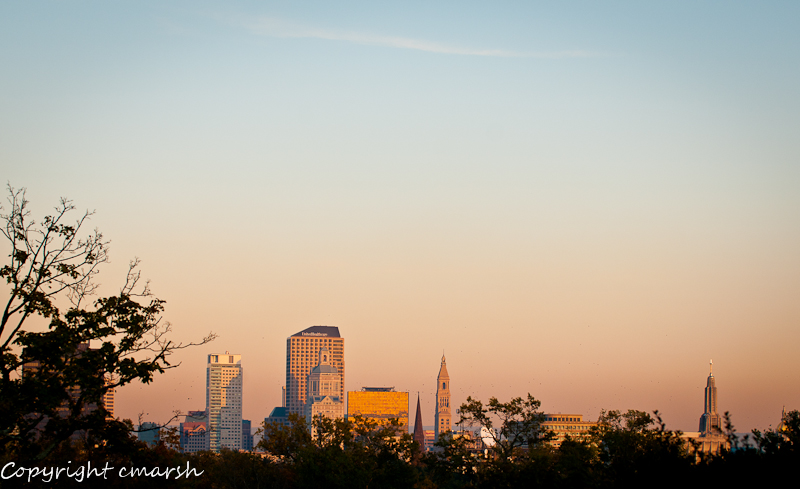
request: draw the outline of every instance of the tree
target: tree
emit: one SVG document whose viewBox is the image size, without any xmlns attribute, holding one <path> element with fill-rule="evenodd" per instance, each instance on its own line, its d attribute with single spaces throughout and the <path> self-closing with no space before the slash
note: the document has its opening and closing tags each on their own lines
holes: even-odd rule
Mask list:
<svg viewBox="0 0 800 489">
<path fill-rule="evenodd" d="M 590 435 L 599 449 L 599 461 L 607 483 L 622 487 L 650 484 L 657 480 L 661 484 L 669 485 L 683 480 L 694 463 L 694 456 L 689 453 L 687 446 L 681 438 L 681 431 L 668 431 L 658 411 L 653 411 L 653 416 L 643 411 L 629 410 L 624 413 L 617 410 L 608 411 L 602 410 L 598 421 L 598 425 L 590 430 Z"/>
<path fill-rule="evenodd" d="M 9 285 L 9 295 L 0 320 L 0 451 L 19 460 L 44 459 L 63 443 L 80 435 L 89 440 L 104 433 L 129 431 L 119 426 L 111 430 L 108 425 L 121 422 L 110 420 L 101 400 L 108 391 L 136 380 L 149 384 L 156 374 L 177 366 L 169 362 L 169 356 L 178 350 L 212 341 L 216 336 L 211 333 L 198 342 L 176 343 L 169 338 L 170 325 L 161 318 L 165 302 L 152 296 L 147 283 L 141 284 L 138 259 L 131 262 L 125 282 L 117 295 L 97 299 L 87 308 L 83 305 L 96 290 L 94 279 L 101 264 L 107 261 L 108 241 L 96 230 L 81 238 L 81 232 L 93 213 L 87 212 L 71 223 L 66 222 L 75 208 L 71 201 L 62 198 L 54 213 L 38 223 L 31 219 L 24 189 L 16 190 L 9 186 L 8 211 L 0 215 L 4 226 L 0 229 L 10 245 L 9 262 L 0 269 L 0 276 Z M 50 322 L 42 332 L 27 327 L 31 316 L 39 316 Z M 64 311 L 59 308 L 65 301 L 69 304 Z"/>
<path fill-rule="evenodd" d="M 753 430 L 753 434 L 757 445 L 760 451 L 769 456 L 793 454 L 796 458 L 799 451 L 800 453 L 800 411 L 796 410 L 791 411 L 783 414 L 780 425 L 774 430 L 768 430 L 764 432 L 757 430 Z"/>
<path fill-rule="evenodd" d="M 485 428 L 481 433 L 488 433 L 492 440 L 490 449 L 500 460 L 507 461 L 520 454 L 523 447 L 530 449 L 538 446 L 552 438 L 552 434 L 543 429 L 544 414 L 539 411 L 541 403 L 528 393 L 526 400 L 520 397 L 514 398 L 506 403 L 499 402 L 497 398 L 491 397 L 488 404 L 484 407 L 481 401 L 468 397 L 466 403 L 461 405 L 459 425 L 463 424 Z"/>
<path fill-rule="evenodd" d="M 391 419 L 387 424 L 380 424 L 374 420 L 358 416 L 347 419 L 340 418 L 332 419 L 317 415 L 313 420 L 315 437 L 312 436 L 305 418 L 295 413 L 289 415 L 289 424 L 267 423 L 263 426 L 263 437 L 257 446 L 271 455 L 288 469 L 286 476 L 290 478 L 292 487 L 409 487 L 413 485 L 414 470 L 408 462 L 416 450 L 410 434 L 400 432 L 401 425 L 397 419 Z"/>
<path fill-rule="evenodd" d="M 460 418 L 457 424 L 480 428 L 486 451 L 482 454 L 476 454 L 473 438 L 463 433 L 451 433 L 441 436 L 436 445 L 442 450 L 426 457 L 432 476 L 440 483 L 445 485 L 481 487 L 512 487 L 536 485 L 540 482 L 539 475 L 547 470 L 549 460 L 545 460 L 550 448 L 545 443 L 551 439 L 553 434 L 543 427 L 544 414 L 539 411 L 541 403 L 528 393 L 526 398 L 516 397 L 504 403 L 492 396 L 486 406 L 480 401 L 470 397 L 459 408 Z"/>
</svg>

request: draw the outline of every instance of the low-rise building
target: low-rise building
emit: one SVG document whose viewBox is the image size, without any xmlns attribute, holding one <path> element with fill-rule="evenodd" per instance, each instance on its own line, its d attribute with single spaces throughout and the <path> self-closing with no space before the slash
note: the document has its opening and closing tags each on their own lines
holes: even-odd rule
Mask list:
<svg viewBox="0 0 800 489">
<path fill-rule="evenodd" d="M 206 423 L 194 421 L 181 423 L 179 428 L 180 432 L 180 438 L 181 450 L 185 453 L 194 453 L 208 450 L 208 432 Z"/>
<path fill-rule="evenodd" d="M 409 421 L 409 392 L 396 392 L 394 387 L 363 387 L 361 391 L 348 391 L 348 397 L 347 414 L 349 418 L 359 415 L 365 418 L 377 421 L 379 425 L 387 425 L 390 419 L 395 418 L 399 420 L 400 426 L 397 433 L 402 434 L 408 433 Z"/>
<path fill-rule="evenodd" d="M 148 445 L 155 446 L 159 443 L 160 435 L 160 427 L 158 423 L 152 422 L 142 422 L 137 428 L 137 438 L 141 441 L 147 443 Z"/>
<path fill-rule="evenodd" d="M 553 432 L 555 436 L 550 442 L 553 447 L 558 448 L 564 440 L 568 437 L 573 440 L 582 440 L 587 438 L 592 427 L 597 426 L 597 422 L 583 420 L 583 415 L 579 414 L 557 414 L 545 413 L 542 425 L 543 428 Z"/>
</svg>

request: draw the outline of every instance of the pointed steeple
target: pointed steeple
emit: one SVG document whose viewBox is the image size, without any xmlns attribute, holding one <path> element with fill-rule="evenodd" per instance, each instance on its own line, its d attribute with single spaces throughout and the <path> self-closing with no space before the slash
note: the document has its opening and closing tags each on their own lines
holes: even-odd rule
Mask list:
<svg viewBox="0 0 800 489">
<path fill-rule="evenodd" d="M 421 451 L 425 452 L 425 441 L 424 428 L 422 418 L 420 400 L 418 392 L 418 398 L 414 428 L 413 440 L 418 443 Z"/>
<path fill-rule="evenodd" d="M 721 432 L 722 424 L 721 416 L 717 412 L 717 389 L 715 383 L 715 378 L 713 374 L 713 361 L 710 361 L 710 372 L 707 381 L 707 385 L 704 394 L 704 412 L 700 419 L 699 429 L 701 433 Z"/>
<path fill-rule="evenodd" d="M 439 374 L 437 380 L 435 423 L 435 437 L 438 440 L 440 434 L 445 433 L 451 430 L 450 387 L 450 380 L 446 365 L 446 360 L 443 353 Z"/>
<path fill-rule="evenodd" d="M 443 355 L 441 362 L 440 370 L 438 378 L 441 379 L 445 379 L 449 380 L 449 375 L 447 370 L 446 361 L 444 354 Z"/>
</svg>

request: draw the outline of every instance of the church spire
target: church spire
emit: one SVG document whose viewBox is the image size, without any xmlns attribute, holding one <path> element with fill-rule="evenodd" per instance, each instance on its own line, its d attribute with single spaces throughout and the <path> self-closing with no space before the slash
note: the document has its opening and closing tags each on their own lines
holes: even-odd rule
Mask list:
<svg viewBox="0 0 800 489">
<path fill-rule="evenodd" d="M 421 451 L 425 452 L 425 439 L 423 422 L 422 417 L 419 393 L 418 394 L 418 398 L 414 428 L 413 441 L 418 442 Z"/>
</svg>

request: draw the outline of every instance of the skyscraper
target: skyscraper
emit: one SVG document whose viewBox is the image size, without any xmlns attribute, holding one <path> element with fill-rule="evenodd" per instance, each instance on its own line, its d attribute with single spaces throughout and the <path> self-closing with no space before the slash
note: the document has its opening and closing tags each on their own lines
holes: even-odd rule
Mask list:
<svg viewBox="0 0 800 489">
<path fill-rule="evenodd" d="M 435 418 L 435 437 L 438 440 L 440 434 L 451 431 L 450 387 L 450 380 L 446 365 L 445 355 L 443 355 L 437 381 L 437 391 L 436 396 L 437 400 Z"/>
<path fill-rule="evenodd" d="M 710 362 L 710 373 L 707 379 L 707 385 L 705 389 L 704 404 L 704 412 L 700 419 L 699 430 L 701 434 L 707 433 L 720 432 L 722 427 L 721 417 L 717 412 L 717 390 L 715 384 L 715 379 L 713 375 L 713 362 Z"/>
<path fill-rule="evenodd" d="M 217 452 L 224 447 L 234 450 L 242 449 L 242 397 L 243 371 L 241 363 L 241 355 L 235 355 L 225 352 L 225 354 L 208 354 L 207 377 L 207 398 L 206 409 L 208 417 L 209 450 Z"/>
<path fill-rule="evenodd" d="M 705 389 L 704 406 L 704 413 L 701 415 L 699 425 L 699 432 L 684 432 L 682 438 L 688 442 L 692 442 L 686 447 L 691 451 L 719 454 L 723 450 L 731 448 L 728 438 L 722 431 L 722 421 L 721 417 L 717 412 L 717 392 L 713 370 L 713 363 L 710 363 L 710 371 Z"/>
<path fill-rule="evenodd" d="M 286 405 L 287 413 L 295 413 L 304 415 L 307 392 L 307 380 L 312 368 L 316 366 L 321 348 L 326 347 L 330 350 L 330 365 L 336 368 L 341 377 L 339 399 L 344 399 L 345 370 L 344 353 L 344 338 L 340 337 L 338 326 L 312 326 L 287 338 L 286 387 Z"/>
</svg>

